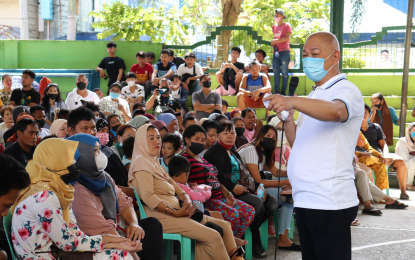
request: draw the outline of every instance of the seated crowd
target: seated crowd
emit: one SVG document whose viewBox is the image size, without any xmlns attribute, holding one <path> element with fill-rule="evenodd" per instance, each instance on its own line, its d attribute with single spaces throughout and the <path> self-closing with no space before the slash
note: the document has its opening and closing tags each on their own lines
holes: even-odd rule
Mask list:
<svg viewBox="0 0 415 260">
<path fill-rule="evenodd" d="M 264 107 L 262 100 L 264 94 L 272 91 L 267 71 L 261 64 L 266 54 L 261 49 L 256 52 L 257 59 L 247 66 L 237 61 L 241 51 L 237 46 L 231 52 L 232 61 L 224 64 L 216 76 L 220 86 L 211 90 L 211 78 L 196 61 L 196 56 L 190 52 L 182 59 L 169 50 L 161 50 L 160 61 L 153 66 L 154 53 L 136 53 L 137 63 L 124 75 L 125 66 L 122 59 L 115 56 L 116 44 L 111 42 L 106 45 L 109 56 L 103 59 L 97 69 L 102 77 L 110 77 L 107 96 L 101 89 L 88 90 L 88 76 L 80 74 L 75 79 L 76 86 L 63 101 L 58 84 L 50 82 L 45 87 L 42 95 L 31 86 L 36 74 L 29 70 L 22 71 L 22 88 L 8 92 L 8 98 L 2 98 L 0 133 L 0 212 L 2 216 L 12 215 L 10 239 L 15 253 L 21 259 L 55 259 L 55 254 L 64 252 L 70 254 L 66 260 L 89 254 L 90 259 L 164 259 L 163 242 L 163 233 L 176 233 L 196 240 L 195 259 L 244 259 L 243 247 L 250 243 L 256 257 L 266 257 L 267 253 L 261 241 L 260 227 L 268 219 L 268 235 L 278 236 L 277 247 L 283 250 L 300 251 L 300 246 L 288 239 L 294 209 L 287 169 L 291 149 L 282 131 L 282 122 L 277 115 L 269 115 L 265 122 L 257 117 L 255 109 Z M 415 122 L 408 126 L 406 136 L 398 140 L 395 155 L 386 149 L 393 144 L 393 124 L 399 124 L 399 118 L 393 108 L 389 107 L 379 92 L 372 97 L 372 108 L 366 105 L 354 161 L 357 190 L 364 204 L 363 214 L 382 215 L 381 211 L 373 206 L 372 202 L 384 201 L 388 209 L 405 209 L 406 205 L 382 192 L 388 188 L 388 166 L 396 172 L 401 190 L 400 199 L 410 199 L 405 190 L 414 190 L 415 160 Z M 0 260 L 10 258 L 11 254 L 3 227 L 0 232 Z M 237 95 L 238 108 L 228 110 L 228 104 L 220 95 Z M 189 111 L 186 103 L 188 94 L 192 95 L 193 110 Z M 147 217 L 136 213 L 141 200 Z M 249 227 L 252 233 L 252 241 L 245 240 L 245 233 Z M 2 82 L 8 84 L 11 75 L 3 75 Z M 274 221 L 274 213 L 279 213 L 278 227 Z M 135 190 L 140 200 L 136 201 Z"/>
</svg>

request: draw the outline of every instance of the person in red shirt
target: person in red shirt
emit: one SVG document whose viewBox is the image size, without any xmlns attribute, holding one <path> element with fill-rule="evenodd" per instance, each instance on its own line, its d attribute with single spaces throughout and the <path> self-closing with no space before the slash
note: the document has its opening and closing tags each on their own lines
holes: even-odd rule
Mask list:
<svg viewBox="0 0 415 260">
<path fill-rule="evenodd" d="M 151 76 L 153 73 L 153 66 L 150 64 L 146 62 L 146 53 L 142 51 L 140 51 L 136 53 L 137 64 L 132 65 L 130 72 L 134 72 L 136 75 L 136 82 L 134 83 L 144 86 L 145 92 L 145 99 L 149 94 L 150 96 L 151 86 Z"/>
<path fill-rule="evenodd" d="M 288 66 L 290 62 L 290 49 L 289 42 L 292 29 L 289 23 L 284 23 L 282 19 L 286 19 L 285 15 L 284 10 L 280 9 L 276 9 L 274 17 L 275 23 L 272 27 L 272 29 L 274 40 L 271 41 L 271 45 L 274 49 L 273 58 L 273 69 L 274 73 L 275 93 L 285 95 L 286 90 L 288 82 Z M 282 83 L 282 88 L 280 91 L 280 73 L 282 73 L 283 78 Z"/>
</svg>

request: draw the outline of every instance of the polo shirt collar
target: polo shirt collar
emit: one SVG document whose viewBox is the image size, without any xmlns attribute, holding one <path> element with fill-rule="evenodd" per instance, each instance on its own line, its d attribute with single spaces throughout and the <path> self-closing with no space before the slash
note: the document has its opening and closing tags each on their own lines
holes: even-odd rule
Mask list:
<svg viewBox="0 0 415 260">
<path fill-rule="evenodd" d="M 347 78 L 345 73 L 341 73 L 333 77 L 321 86 L 317 87 L 318 86 L 313 86 L 313 90 L 320 89 L 328 89 L 330 88 L 338 82 L 342 80 L 348 79 Z"/>
<path fill-rule="evenodd" d="M 200 90 L 202 94 L 206 96 L 206 97 L 210 95 L 212 93 L 212 89 L 210 89 L 210 92 L 206 95 L 204 91 L 202 90 Z"/>
</svg>

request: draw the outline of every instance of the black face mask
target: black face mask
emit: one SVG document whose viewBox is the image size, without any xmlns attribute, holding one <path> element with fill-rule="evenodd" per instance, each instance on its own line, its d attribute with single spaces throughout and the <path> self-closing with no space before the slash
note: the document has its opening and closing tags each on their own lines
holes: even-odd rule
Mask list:
<svg viewBox="0 0 415 260">
<path fill-rule="evenodd" d="M 243 127 L 237 127 L 236 126 L 235 131 L 237 135 L 238 136 L 242 136 L 245 130 L 245 128 Z"/>
<path fill-rule="evenodd" d="M 61 176 L 62 181 L 67 185 L 74 182 L 78 180 L 80 176 L 80 169 L 79 171 L 78 166 L 76 163 L 72 165 L 68 167 L 67 166 L 67 171 L 68 169 L 69 173 Z"/>
<path fill-rule="evenodd" d="M 49 98 L 53 100 L 55 100 L 58 96 L 58 94 L 48 94 Z"/>
<path fill-rule="evenodd" d="M 210 88 L 211 86 L 211 82 L 209 81 L 204 81 L 206 82 L 202 82 L 202 86 L 206 88 Z"/>
<path fill-rule="evenodd" d="M 191 142 L 191 146 L 189 146 L 190 151 L 194 154 L 197 155 L 202 152 L 205 148 L 205 145 L 199 143 Z"/>
<path fill-rule="evenodd" d="M 77 88 L 80 90 L 84 90 L 86 87 L 86 83 L 82 82 L 78 82 L 80 83 L 77 83 Z"/>
<path fill-rule="evenodd" d="M 378 109 L 381 108 L 382 104 L 381 103 L 374 106 L 378 108 Z"/>
<path fill-rule="evenodd" d="M 43 127 L 45 123 L 45 120 L 43 119 L 41 120 L 36 120 L 36 121 L 39 125 L 40 128 L 44 128 Z"/>
<path fill-rule="evenodd" d="M 275 142 L 277 142 L 273 139 L 264 137 L 262 141 L 261 145 L 264 150 L 270 150 L 275 148 Z"/>
<path fill-rule="evenodd" d="M 113 131 L 117 132 L 117 130 L 120 126 L 121 125 L 117 125 L 113 127 L 112 128 Z"/>
</svg>

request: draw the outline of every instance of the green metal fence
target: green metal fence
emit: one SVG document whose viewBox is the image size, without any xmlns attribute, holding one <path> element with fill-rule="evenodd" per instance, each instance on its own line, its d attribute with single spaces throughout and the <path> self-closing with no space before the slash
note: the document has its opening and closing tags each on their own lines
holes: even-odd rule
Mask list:
<svg viewBox="0 0 415 260">
<path fill-rule="evenodd" d="M 191 45 L 166 45 L 167 48 L 173 49 L 177 52 L 177 56 L 184 56 L 185 53 L 191 51 L 196 54 L 197 60 L 203 67 L 209 67 L 208 72 L 214 72 L 221 68 L 222 62 L 230 60 L 229 54 L 232 47 L 237 46 L 241 48 L 242 52 L 239 61 L 248 64 L 251 60 L 255 58 L 255 51 L 262 48 L 267 54 L 264 63 L 272 65 L 272 48 L 269 41 L 263 39 L 258 33 L 248 26 L 224 26 L 222 27 L 216 27 L 214 31 L 204 40 Z M 354 43 L 343 43 L 343 72 L 349 73 L 384 72 L 402 72 L 404 52 L 405 26 L 396 26 L 394 27 L 384 27 L 381 32 L 377 32 L 369 41 L 365 41 Z M 290 73 L 303 72 L 301 57 L 303 48 L 303 44 L 290 44 L 291 52 L 291 62 L 289 65 Z M 410 72 L 415 72 L 415 55 L 411 55 L 410 67 Z M 415 39 L 415 26 L 412 33 L 412 38 Z M 411 47 L 411 54 L 414 50 Z"/>
</svg>

